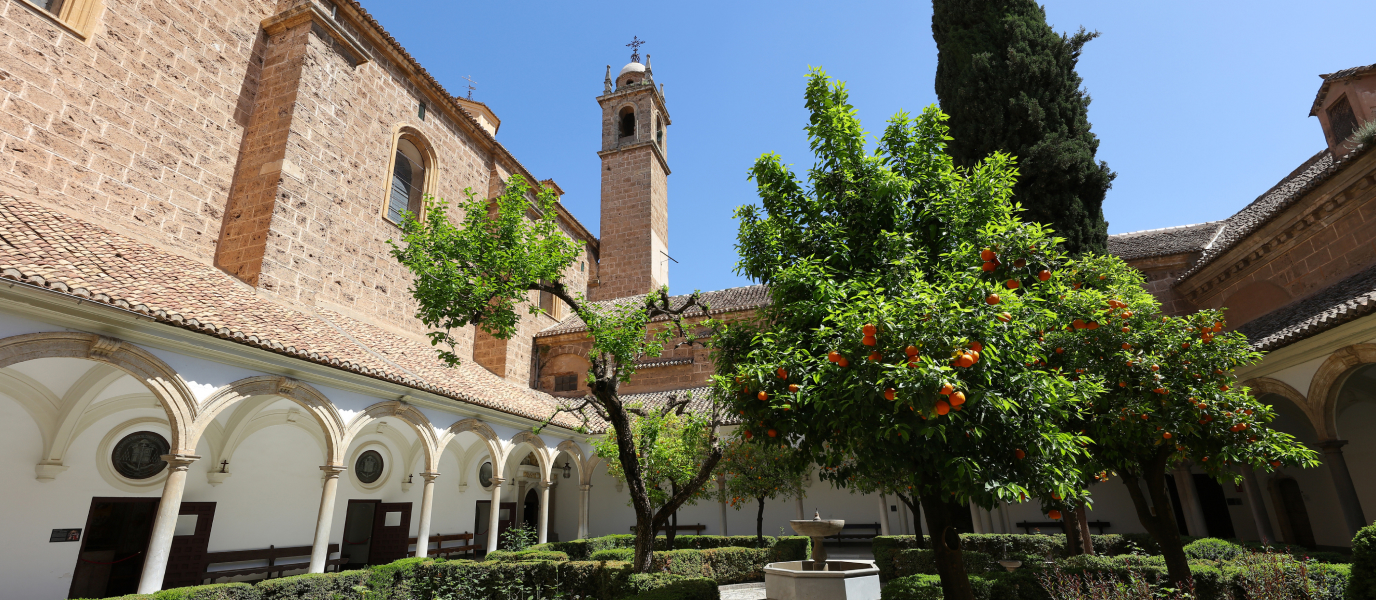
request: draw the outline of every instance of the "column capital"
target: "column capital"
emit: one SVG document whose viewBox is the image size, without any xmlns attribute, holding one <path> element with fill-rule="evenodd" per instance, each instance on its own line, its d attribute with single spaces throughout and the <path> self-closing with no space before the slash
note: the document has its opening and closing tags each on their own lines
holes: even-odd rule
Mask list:
<svg viewBox="0 0 1376 600">
<path fill-rule="evenodd" d="M 540 490 L 543 491 L 547 490 L 555 485 L 548 481 L 540 481 L 538 484 Z"/>
<path fill-rule="evenodd" d="M 492 483 L 492 488 L 499 488 L 506 481 L 505 478 L 497 477 L 493 477 L 489 479 Z"/>
<path fill-rule="evenodd" d="M 580 484 L 579 487 L 580 491 L 585 491 L 585 492 L 590 490 L 592 486 L 591 484 Z"/>
<path fill-rule="evenodd" d="M 323 465 L 318 468 L 323 471 L 326 478 L 338 478 L 347 468 L 342 465 Z"/>
<path fill-rule="evenodd" d="M 185 454 L 168 454 L 159 456 L 161 459 L 168 463 L 169 469 L 174 470 L 179 470 L 186 471 L 190 464 L 201 458 L 201 456 Z"/>
<path fill-rule="evenodd" d="M 420 475 L 428 482 L 432 482 L 441 475 L 437 472 L 421 472 Z"/>
<path fill-rule="evenodd" d="M 1350 440 L 1339 440 L 1335 439 L 1318 442 L 1320 447 L 1326 454 L 1334 454 L 1341 453 L 1342 447 L 1348 444 Z"/>
</svg>

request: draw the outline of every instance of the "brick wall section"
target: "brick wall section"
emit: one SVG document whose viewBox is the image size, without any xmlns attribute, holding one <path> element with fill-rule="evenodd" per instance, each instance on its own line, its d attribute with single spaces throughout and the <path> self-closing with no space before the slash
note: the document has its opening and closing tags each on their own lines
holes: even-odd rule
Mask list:
<svg viewBox="0 0 1376 600">
<path fill-rule="evenodd" d="M 156 0 L 106 1 L 89 44 L 67 34 L 19 0 L 0 0 L 0 185 L 22 191 L 40 203 L 208 264 L 211 260 L 247 116 L 243 106 L 252 99 L 260 48 L 258 23 L 270 14 L 273 3 L 242 0 L 171 2 Z"/>
<path fill-rule="evenodd" d="M 1248 306 L 1247 314 L 1259 316 L 1293 301 L 1312 295 L 1376 262 L 1376 153 L 1368 152 L 1354 163 L 1309 193 L 1282 214 L 1175 288 L 1177 292 L 1202 307 L 1217 307 L 1248 302 L 1255 305 L 1258 296 L 1253 291 L 1274 286 L 1285 292 L 1267 295 L 1265 306 Z M 1236 327 L 1244 323 L 1229 320 L 1229 327 Z"/>
<path fill-rule="evenodd" d="M 1162 311 L 1169 315 L 1183 315 L 1195 312 L 1197 308 L 1173 289 L 1172 285 L 1179 276 L 1192 265 L 1199 256 L 1198 252 L 1132 260 L 1127 263 L 1142 272 L 1146 280 L 1146 290 L 1153 295 L 1162 306 Z"/>
<path fill-rule="evenodd" d="M 624 394 L 653 392 L 698 387 L 708 384 L 715 371 L 709 350 L 698 345 L 673 348 L 683 338 L 676 338 L 667 343 L 663 357 L 649 360 L 692 359 L 692 364 L 642 368 L 637 370 L 630 381 L 620 385 L 619 391 Z M 553 393 L 555 376 L 577 374 L 580 390 L 586 391 L 585 379 L 589 363 L 585 360 L 592 346 L 585 330 L 536 338 L 535 346 L 540 355 L 540 369 L 536 388 Z M 753 314 L 753 310 L 714 316 L 729 320 Z M 691 328 L 705 319 L 700 317 L 685 319 L 685 328 Z M 566 359 L 571 353 L 582 357 L 582 361 Z"/>
</svg>

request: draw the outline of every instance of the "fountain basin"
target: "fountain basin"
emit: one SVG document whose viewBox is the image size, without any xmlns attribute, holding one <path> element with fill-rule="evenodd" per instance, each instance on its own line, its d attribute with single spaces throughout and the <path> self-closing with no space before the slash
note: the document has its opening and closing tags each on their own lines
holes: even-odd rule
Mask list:
<svg viewBox="0 0 1376 600">
<path fill-rule="evenodd" d="M 766 600 L 880 600 L 879 570 L 871 561 L 826 561 L 822 563 L 810 560 L 766 564 L 765 568 Z"/>
</svg>

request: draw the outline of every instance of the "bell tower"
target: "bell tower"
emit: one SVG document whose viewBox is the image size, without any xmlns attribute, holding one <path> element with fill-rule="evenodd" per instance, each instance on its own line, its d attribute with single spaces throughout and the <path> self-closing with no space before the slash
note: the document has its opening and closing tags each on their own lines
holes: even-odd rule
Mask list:
<svg viewBox="0 0 1376 600">
<path fill-rule="evenodd" d="M 588 298 L 595 301 L 606 300 L 646 293 L 668 284 L 667 209 L 667 178 L 670 173 L 666 151 L 666 133 L 670 120 L 664 101 L 663 88 L 655 85 L 648 54 L 643 65 L 637 49 L 644 43 L 637 38 L 629 46 L 633 48 L 631 59 L 613 78 L 609 64 L 605 77 L 603 94 L 596 99 L 602 110 L 601 183 L 600 250 L 595 285 L 590 281 Z"/>
</svg>

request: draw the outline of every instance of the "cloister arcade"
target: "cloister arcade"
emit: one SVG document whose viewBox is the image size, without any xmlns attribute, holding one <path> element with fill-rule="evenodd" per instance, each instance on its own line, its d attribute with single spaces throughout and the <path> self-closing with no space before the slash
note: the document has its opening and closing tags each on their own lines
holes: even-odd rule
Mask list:
<svg viewBox="0 0 1376 600">
<path fill-rule="evenodd" d="M 6 545 L 7 566 L 35 575 L 15 584 L 35 587 L 20 596 L 95 595 L 136 584 L 140 592 L 202 580 L 194 556 L 209 549 L 310 545 L 309 572 L 324 571 L 333 539 L 342 560 L 367 562 L 368 541 L 343 535 L 350 506 L 360 502 L 408 503 L 404 522 L 384 524 L 398 528 L 401 545 L 372 551 L 425 556 L 429 544 L 406 544 L 407 538 L 426 539 L 430 533 L 482 532 L 481 542 L 490 551 L 499 541 L 485 532 L 517 522 L 525 515 L 482 507 L 518 503 L 529 489 L 536 499 L 532 521 L 541 542 L 551 538 L 551 488 L 567 480 L 559 499 L 565 539 L 586 534 L 587 482 L 591 466 L 586 449 L 570 439 L 545 439 L 528 431 L 430 408 L 312 385 L 289 377 L 249 372 L 89 333 L 43 332 L 0 338 L 0 445 L 10 458 L 3 475 L 12 488 L 4 503 L 11 518 L 4 519 L 0 536 L 16 541 L 45 537 L 56 521 L 86 532 L 79 554 L 70 544 Z M 120 442 L 136 438 L 136 453 L 157 447 L 167 466 L 146 477 L 130 477 L 119 468 Z M 101 532 L 97 505 L 108 515 L 142 531 Z M 365 452 L 379 458 L 377 472 L 359 473 L 354 467 Z M 105 548 L 90 543 L 102 535 L 129 538 Z M 128 507 L 130 497 L 149 501 L 139 509 Z M 566 480 L 556 461 L 579 478 Z M 491 470 L 490 480 L 480 482 L 483 464 Z"/>
</svg>

